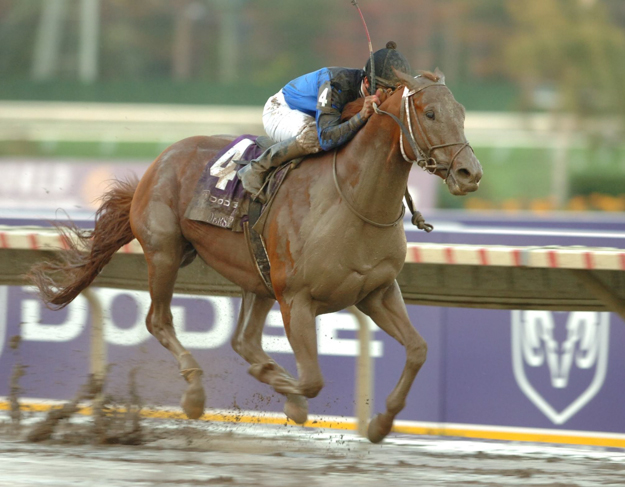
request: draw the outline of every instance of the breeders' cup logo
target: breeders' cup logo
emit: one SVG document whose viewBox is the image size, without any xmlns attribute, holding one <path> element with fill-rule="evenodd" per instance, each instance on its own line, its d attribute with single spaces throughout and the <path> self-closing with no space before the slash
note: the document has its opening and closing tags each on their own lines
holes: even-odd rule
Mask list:
<svg viewBox="0 0 625 487">
<path fill-rule="evenodd" d="M 554 424 L 563 424 L 584 407 L 600 390 L 604 382 L 607 370 L 609 341 L 609 313 L 589 312 L 555 313 L 548 311 L 512 311 L 512 356 L 514 376 L 521 390 Z"/>
</svg>

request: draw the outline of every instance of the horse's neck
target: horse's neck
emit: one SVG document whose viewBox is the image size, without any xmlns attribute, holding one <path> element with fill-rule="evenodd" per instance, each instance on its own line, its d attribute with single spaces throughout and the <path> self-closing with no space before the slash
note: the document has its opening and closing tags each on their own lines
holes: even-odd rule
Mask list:
<svg viewBox="0 0 625 487">
<path fill-rule="evenodd" d="M 346 196 L 361 213 L 368 218 L 380 223 L 392 222 L 399 216 L 411 166 L 402 159 L 399 151 L 397 126 L 389 117 L 373 116 L 359 133 L 355 139 L 346 149 L 344 157 L 348 160 L 339 171 L 339 180 L 344 182 Z"/>
</svg>

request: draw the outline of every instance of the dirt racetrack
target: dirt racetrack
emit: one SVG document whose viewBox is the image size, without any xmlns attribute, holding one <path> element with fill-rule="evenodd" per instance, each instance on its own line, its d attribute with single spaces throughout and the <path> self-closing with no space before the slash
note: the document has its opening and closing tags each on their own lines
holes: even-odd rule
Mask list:
<svg viewBox="0 0 625 487">
<path fill-rule="evenodd" d="M 358 486 L 499 486 L 504 485 L 593 487 L 625 484 L 625 451 L 596 448 L 576 448 L 530 444 L 458 440 L 408 436 L 392 436 L 381 445 L 373 445 L 351 433 L 297 427 L 209 423 L 178 420 L 147 420 L 142 422 L 144 444 L 136 446 L 105 445 L 94 447 L 84 433 L 88 426 L 87 418 L 76 418 L 51 440 L 40 443 L 29 443 L 10 429 L 8 415 L 0 416 L 0 486 L 25 487 L 40 486 L 177 486 L 255 486 L 259 487 Z"/>
</svg>

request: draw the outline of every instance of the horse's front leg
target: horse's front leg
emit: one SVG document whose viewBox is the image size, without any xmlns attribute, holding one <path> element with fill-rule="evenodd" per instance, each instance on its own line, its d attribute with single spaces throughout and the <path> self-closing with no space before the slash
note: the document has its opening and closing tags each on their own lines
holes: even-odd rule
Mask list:
<svg viewBox="0 0 625 487">
<path fill-rule="evenodd" d="M 270 383 L 278 393 L 304 396 L 310 398 L 316 397 L 323 387 L 323 379 L 318 361 L 317 342 L 314 308 L 309 296 L 305 293 L 301 293 L 290 299 L 280 299 L 280 307 L 286 333 L 294 353 L 298 371 L 298 381 L 284 376 L 273 377 Z"/>
<path fill-rule="evenodd" d="M 406 398 L 415 378 L 426 359 L 427 351 L 427 345 L 425 341 L 411 324 L 398 284 L 395 280 L 391 286 L 373 292 L 357 305 L 359 309 L 372 318 L 379 327 L 402 344 L 406 350 L 406 362 L 398 383 L 386 400 L 386 412 L 377 415 L 371 420 L 368 430 L 368 437 L 371 442 L 377 443 L 383 440 L 391 430 L 395 416 L 405 407 Z"/>
<path fill-rule="evenodd" d="M 262 297 L 249 292 L 244 291 L 237 327 L 232 339 L 232 348 L 251 365 L 249 372 L 260 381 L 269 384 L 284 382 L 290 383 L 296 381 L 293 377 L 273 360 L 262 348 L 262 333 L 267 315 L 275 302 L 273 298 Z M 287 401 L 284 407 L 285 414 L 296 423 L 301 424 L 306 423 L 308 410 L 307 402 L 304 396 L 297 394 L 286 394 Z"/>
</svg>

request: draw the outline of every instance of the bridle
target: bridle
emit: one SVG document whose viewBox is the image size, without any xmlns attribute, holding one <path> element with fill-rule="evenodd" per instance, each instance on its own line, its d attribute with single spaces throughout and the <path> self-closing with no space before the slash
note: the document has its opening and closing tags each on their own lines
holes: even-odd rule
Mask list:
<svg viewBox="0 0 625 487">
<path fill-rule="evenodd" d="M 421 92 L 430 87 L 448 87 L 442 83 L 433 83 L 416 90 L 410 90 L 406 86 L 403 91 L 399 118 L 388 112 L 381 110 L 374 103 L 374 111 L 378 114 L 382 114 L 390 116 L 400 127 L 400 140 L 399 142 L 401 153 L 405 161 L 411 163 L 415 163 L 425 171 L 431 174 L 435 174 L 440 169 L 444 169 L 447 171 L 446 178 L 450 173 L 454 162 L 461 151 L 467 147 L 473 150 L 468 141 L 436 145 L 432 146 L 429 142 L 418 116 L 413 103 L 410 103 L 410 98 L 416 94 Z M 460 145 L 461 146 L 455 153 L 447 166 L 439 164 L 433 155 L 433 150 Z M 414 160 L 409 158 L 405 150 L 404 134 L 416 159 Z M 418 135 L 425 146 L 425 150 L 422 150 L 418 143 L 413 130 L 413 118 L 418 131 Z M 405 116 L 408 127 L 403 124 L 402 120 Z"/>
<path fill-rule="evenodd" d="M 372 105 L 376 114 L 389 116 L 400 126 L 400 138 L 399 142 L 401 153 L 406 162 L 415 163 L 425 171 L 434 175 L 440 168 L 447 170 L 446 179 L 450 174 L 455 160 L 462 150 L 468 147 L 473 150 L 468 141 L 436 145 L 430 144 L 417 114 L 414 104 L 410 102 L 411 97 L 431 87 L 446 87 L 445 83 L 432 83 L 414 91 L 404 86 L 399 118 L 393 114 L 379 109 L 376 104 Z M 339 185 L 336 164 L 338 149 L 335 149 L 333 161 L 333 171 L 335 186 L 339 194 L 353 213 L 365 222 L 379 228 L 383 228 L 395 226 L 402 221 L 405 213 L 405 207 L 403 203 L 399 217 L 391 223 L 377 223 L 367 218 L 356 210 L 354 206 L 346 199 Z M 462 146 L 455 153 L 447 166 L 439 164 L 432 154 L 434 150 L 458 145 Z M 405 136 L 416 159 L 410 159 L 405 150 L 404 141 Z M 413 130 L 413 118 L 414 125 L 418 130 L 419 137 L 425 146 L 425 150 L 422 150 L 418 143 Z M 412 206 L 412 200 L 406 188 L 406 198 L 414 214 Z M 401 121 L 405 116 L 408 127 Z"/>
</svg>

